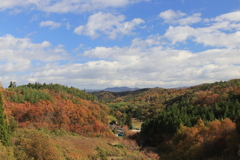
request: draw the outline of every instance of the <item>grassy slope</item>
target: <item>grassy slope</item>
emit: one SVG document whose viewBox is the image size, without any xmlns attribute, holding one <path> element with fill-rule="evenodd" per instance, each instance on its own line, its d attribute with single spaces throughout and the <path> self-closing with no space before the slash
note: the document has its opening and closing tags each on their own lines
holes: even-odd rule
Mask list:
<svg viewBox="0 0 240 160">
<path fill-rule="evenodd" d="M 63 130 L 56 132 L 51 132 L 46 130 L 42 130 L 28 129 L 19 129 L 12 135 L 11 140 L 11 146 L 5 147 L 0 144 L 0 159 L 7 159 L 12 160 L 17 159 L 22 160 L 20 159 L 28 160 L 37 159 L 60 160 L 94 160 L 101 159 L 101 160 L 114 158 L 127 160 L 127 159 L 131 160 L 134 159 L 139 160 L 148 159 L 144 154 L 140 152 L 138 147 L 135 141 L 121 139 L 117 138 L 87 137 L 67 132 Z"/>
<path fill-rule="evenodd" d="M 70 157 L 74 159 L 94 159 L 106 155 L 105 157 L 120 157 L 125 158 L 133 156 L 137 159 L 141 159 L 145 157 L 138 151 L 138 147 L 136 144 L 134 147 L 135 149 L 126 148 L 130 146 L 122 145 L 122 144 L 121 140 L 117 139 L 114 140 L 105 138 L 94 138 L 78 136 L 71 136 L 67 135 L 65 136 L 52 136 L 52 142 L 56 145 L 57 145 L 60 151 L 64 153 L 65 152 L 67 156 L 65 157 Z"/>
</svg>

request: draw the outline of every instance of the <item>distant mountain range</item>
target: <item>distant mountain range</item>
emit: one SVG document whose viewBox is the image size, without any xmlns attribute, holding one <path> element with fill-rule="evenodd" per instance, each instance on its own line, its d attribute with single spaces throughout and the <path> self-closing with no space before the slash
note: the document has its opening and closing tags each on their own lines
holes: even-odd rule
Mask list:
<svg viewBox="0 0 240 160">
<path fill-rule="evenodd" d="M 102 89 L 98 90 L 95 90 L 87 89 L 86 92 L 95 92 L 102 91 L 117 92 L 132 91 L 134 91 L 139 89 L 141 88 L 131 88 L 127 87 L 123 86 L 125 87 L 117 87 L 107 88 L 100 90 Z"/>
</svg>

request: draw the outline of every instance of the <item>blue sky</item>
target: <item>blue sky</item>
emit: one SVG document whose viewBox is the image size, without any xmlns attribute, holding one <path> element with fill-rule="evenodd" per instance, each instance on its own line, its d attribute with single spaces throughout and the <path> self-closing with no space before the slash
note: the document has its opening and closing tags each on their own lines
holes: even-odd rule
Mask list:
<svg viewBox="0 0 240 160">
<path fill-rule="evenodd" d="M 10 81 L 15 81 L 18 85 L 37 82 L 56 83 L 76 87 L 82 89 L 100 89 L 117 86 L 140 87 L 162 87 L 166 88 L 188 86 L 236 78 L 240 78 L 240 0 L 170 0 L 63 0 L 9 0 L 0 2 L 0 80 L 4 87 L 8 87 Z"/>
</svg>

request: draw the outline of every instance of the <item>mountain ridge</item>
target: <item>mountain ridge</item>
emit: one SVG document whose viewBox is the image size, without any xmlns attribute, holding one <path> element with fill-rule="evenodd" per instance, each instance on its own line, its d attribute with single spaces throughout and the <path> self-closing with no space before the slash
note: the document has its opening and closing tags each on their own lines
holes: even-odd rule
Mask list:
<svg viewBox="0 0 240 160">
<path fill-rule="evenodd" d="M 97 90 L 93 89 L 86 89 L 86 92 L 97 92 L 102 91 L 117 92 L 132 91 L 138 90 L 141 88 L 134 87 L 136 88 L 125 87 L 127 86 L 124 86 L 120 87 L 110 87 L 103 89 L 95 89 Z"/>
</svg>

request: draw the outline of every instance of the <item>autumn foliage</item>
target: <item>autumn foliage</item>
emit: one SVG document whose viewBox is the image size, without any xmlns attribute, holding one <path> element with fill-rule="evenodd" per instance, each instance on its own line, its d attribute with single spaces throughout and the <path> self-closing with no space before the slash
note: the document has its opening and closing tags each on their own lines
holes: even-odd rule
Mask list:
<svg viewBox="0 0 240 160">
<path fill-rule="evenodd" d="M 36 89 L 34 90 L 35 96 L 31 97 L 34 100 L 30 101 L 22 101 L 18 103 L 11 101 L 11 97 L 27 97 L 23 95 L 28 93 L 29 88 L 25 89 L 24 88 L 25 93 L 22 92 L 23 89 L 17 89 L 12 88 L 9 90 L 4 90 L 5 99 L 4 102 L 5 107 L 8 117 L 13 116 L 17 122 L 20 128 L 46 128 L 52 130 L 64 129 L 64 130 L 84 135 L 93 136 L 100 134 L 104 136 L 111 136 L 112 134 L 108 128 L 108 116 L 109 108 L 103 104 L 96 101 L 92 101 L 85 99 L 81 98 L 76 94 L 68 94 L 62 90 L 55 90 L 47 89 L 41 90 L 37 93 Z M 40 94 L 44 96 L 48 95 L 49 98 L 45 99 L 39 99 Z M 32 92 L 33 89 L 29 90 Z"/>
<path fill-rule="evenodd" d="M 235 123 L 228 118 L 221 121 L 217 120 L 213 121 L 206 127 L 201 119 L 200 119 L 194 127 L 186 127 L 181 125 L 177 133 L 173 139 L 166 141 L 159 146 L 159 151 L 167 157 L 167 159 L 179 159 L 186 159 L 192 160 L 209 159 L 214 157 L 219 159 L 223 159 L 227 157 L 230 159 L 233 159 L 238 156 L 237 153 L 238 148 L 237 146 L 239 142 L 237 138 L 235 142 L 232 140 L 238 137 L 240 136 L 236 134 L 236 127 Z"/>
</svg>

